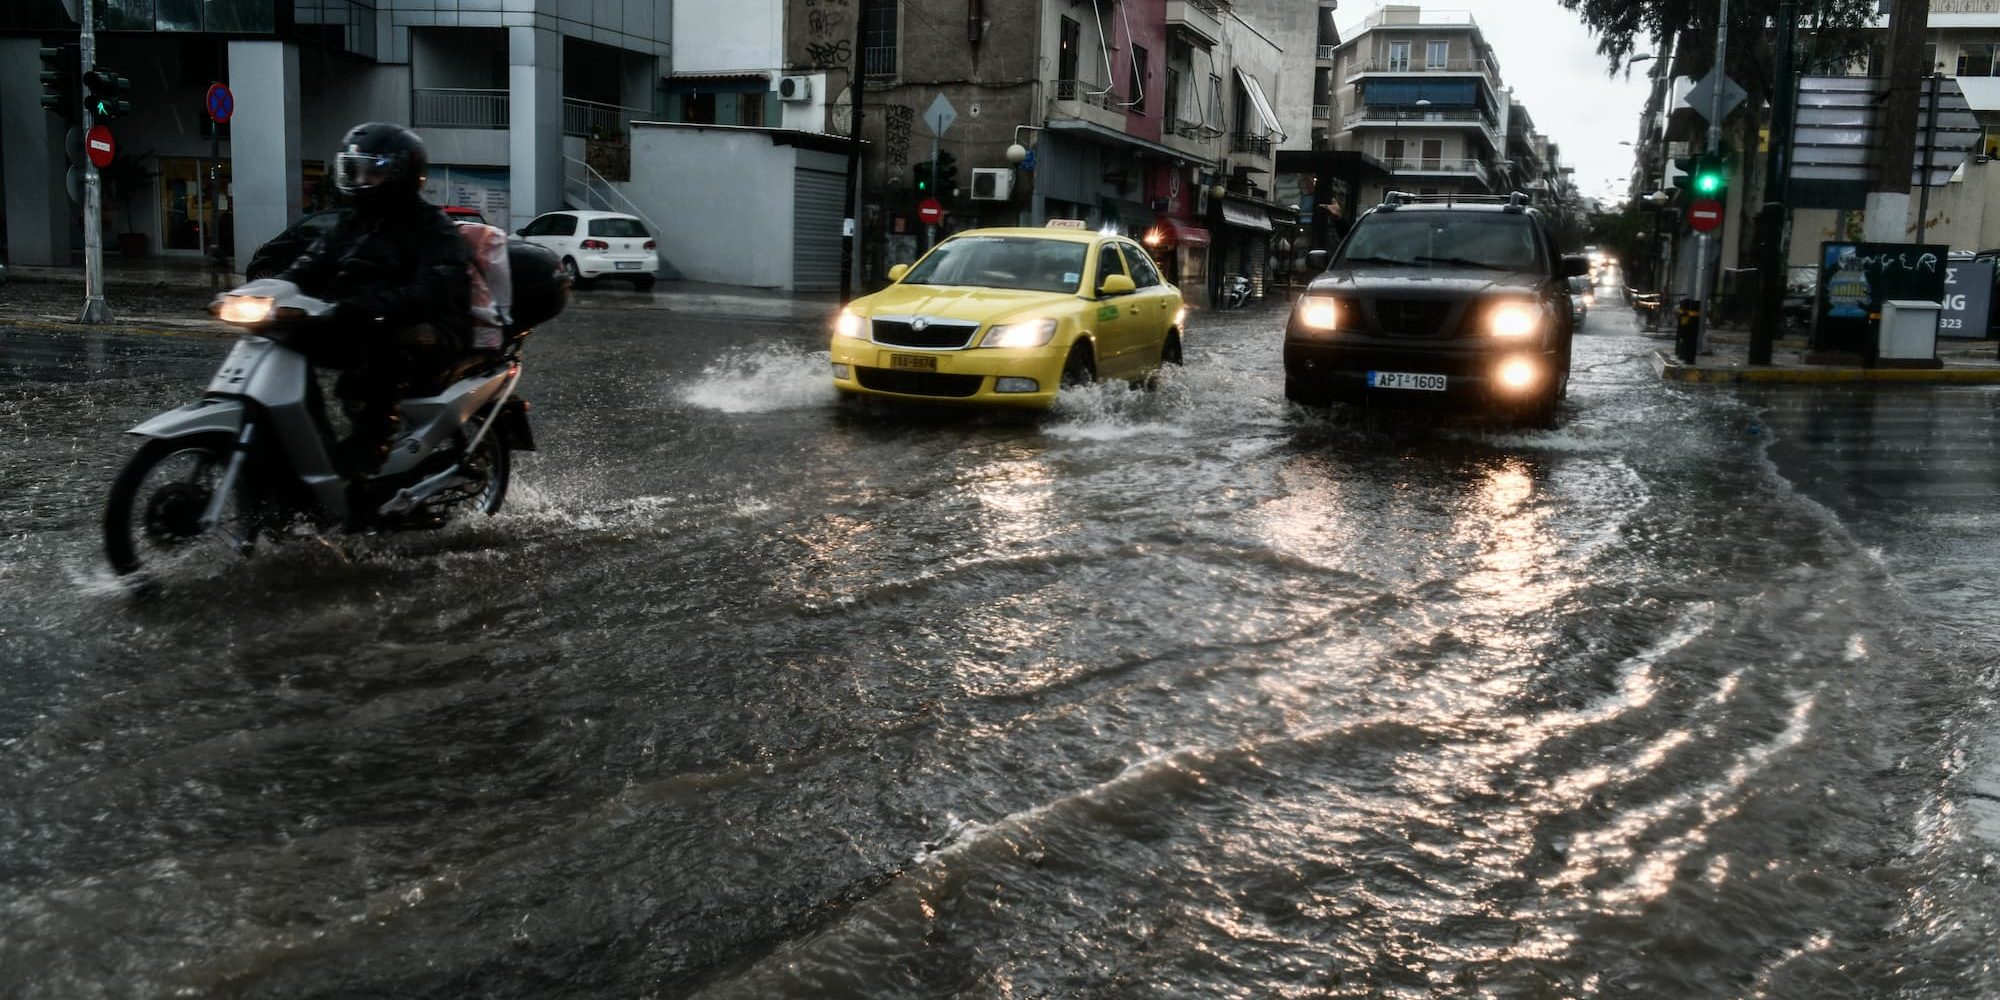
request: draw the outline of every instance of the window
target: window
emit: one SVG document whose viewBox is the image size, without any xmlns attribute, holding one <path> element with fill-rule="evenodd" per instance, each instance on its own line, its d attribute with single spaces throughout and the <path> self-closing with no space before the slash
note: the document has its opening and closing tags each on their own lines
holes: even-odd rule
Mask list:
<svg viewBox="0 0 2000 1000">
<path fill-rule="evenodd" d="M 633 218 L 605 217 L 590 220 L 588 224 L 588 235 L 615 238 L 649 238 L 650 234 L 639 220 Z"/>
<path fill-rule="evenodd" d="M 565 214 L 549 214 L 535 220 L 522 230 L 522 234 L 528 236 L 565 236 L 574 234 L 578 217 Z"/>
<path fill-rule="evenodd" d="M 1956 75 L 1968 77 L 1984 77 L 1994 75 L 1994 46 L 1983 44 L 1960 45 Z"/>
<path fill-rule="evenodd" d="M 1387 69 L 1392 72 L 1406 72 L 1410 70 L 1411 48 L 1411 43 L 1407 41 L 1399 41 L 1390 43 Z"/>
<path fill-rule="evenodd" d="M 1163 118 L 1170 127 L 1180 119 L 1180 92 L 1182 84 L 1182 73 L 1177 69 L 1169 65 L 1165 74 L 1164 109 Z"/>
<path fill-rule="evenodd" d="M 1221 76 L 1212 74 L 1210 78 L 1211 86 L 1209 93 L 1209 113 L 1205 124 L 1214 129 L 1226 131 L 1226 127 L 1222 102 L 1223 87 Z"/>
<path fill-rule="evenodd" d="M 1149 255 L 1139 246 L 1132 244 L 1120 244 L 1127 264 L 1137 288 L 1143 289 L 1160 285 L 1162 280 Z"/>
<path fill-rule="evenodd" d="M 897 0 L 865 0 L 861 15 L 863 20 L 863 59 L 865 75 L 873 77 L 894 77 L 898 68 L 898 17 Z"/>
<path fill-rule="evenodd" d="M 1404 157 L 1404 141 L 1400 139 L 1386 139 L 1383 143 L 1383 157 L 1392 167 Z"/>
<path fill-rule="evenodd" d="M 1442 153 L 1442 141 L 1438 139 L 1426 139 L 1421 141 L 1421 152 L 1424 163 L 1425 169 L 1439 169 Z"/>
<path fill-rule="evenodd" d="M 765 123 L 765 99 L 763 94 L 755 93 L 746 93 L 739 96 L 739 124 L 751 127 L 762 127 Z"/>
<path fill-rule="evenodd" d="M 711 93 L 689 93 L 682 96 L 683 106 L 682 121 L 689 123 L 704 124 L 716 124 L 716 104 L 715 95 Z"/>
<path fill-rule="evenodd" d="M 1115 249 L 1115 244 L 1106 241 L 1100 248 L 1098 263 L 1098 275 L 1095 287 L 1102 289 L 1105 279 L 1114 275 L 1129 275 L 1124 266 L 1122 259 Z"/>
<path fill-rule="evenodd" d="M 1429 70 L 1442 70 L 1447 68 L 1449 57 L 1449 41 L 1431 41 L 1427 42 L 1425 68 Z"/>
<path fill-rule="evenodd" d="M 1060 46 L 1057 71 L 1058 81 L 1078 81 L 1081 43 L 1080 38 L 1080 22 L 1064 16 L 1060 24 Z M 1074 99 L 1073 94 L 1069 98 Z"/>
<path fill-rule="evenodd" d="M 1131 103 L 1130 109 L 1132 113 L 1144 115 L 1146 108 L 1146 90 L 1145 83 L 1148 76 L 1148 51 L 1143 47 L 1135 44 L 1132 49 L 1131 72 L 1129 83 L 1128 99 Z"/>
</svg>

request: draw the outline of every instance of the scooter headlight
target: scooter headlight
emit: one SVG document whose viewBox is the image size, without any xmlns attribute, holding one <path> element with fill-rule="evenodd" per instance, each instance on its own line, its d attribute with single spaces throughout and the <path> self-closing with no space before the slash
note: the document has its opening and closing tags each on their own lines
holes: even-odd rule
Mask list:
<svg viewBox="0 0 2000 1000">
<path fill-rule="evenodd" d="M 219 318 L 224 322 L 247 326 L 264 322 L 271 317 L 274 304 L 274 298 L 259 296 L 228 296 L 224 300 L 218 312 Z"/>
</svg>

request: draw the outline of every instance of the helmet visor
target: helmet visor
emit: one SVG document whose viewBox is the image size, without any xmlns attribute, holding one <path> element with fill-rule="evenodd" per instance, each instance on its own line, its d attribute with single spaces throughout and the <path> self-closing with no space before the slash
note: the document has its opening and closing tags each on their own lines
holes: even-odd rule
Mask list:
<svg viewBox="0 0 2000 1000">
<path fill-rule="evenodd" d="M 389 181 L 395 161 L 393 155 L 345 152 L 338 155 L 336 161 L 336 186 L 344 192 L 351 193 L 380 187 Z"/>
</svg>

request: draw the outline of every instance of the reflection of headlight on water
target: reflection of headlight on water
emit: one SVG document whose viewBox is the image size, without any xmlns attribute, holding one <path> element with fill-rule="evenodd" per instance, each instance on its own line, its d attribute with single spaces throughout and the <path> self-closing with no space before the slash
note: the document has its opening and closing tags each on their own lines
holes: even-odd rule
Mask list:
<svg viewBox="0 0 2000 1000">
<path fill-rule="evenodd" d="M 251 296 L 229 296 L 224 302 L 219 312 L 219 317 L 222 321 L 235 324 L 254 324 L 269 319 L 275 300 L 269 297 Z"/>
</svg>

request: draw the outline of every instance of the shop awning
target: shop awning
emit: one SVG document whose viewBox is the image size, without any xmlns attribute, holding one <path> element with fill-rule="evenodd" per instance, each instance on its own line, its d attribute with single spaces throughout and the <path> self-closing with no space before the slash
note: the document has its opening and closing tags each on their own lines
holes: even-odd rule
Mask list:
<svg viewBox="0 0 2000 1000">
<path fill-rule="evenodd" d="M 1267 212 L 1233 204 L 1225 201 L 1221 206 L 1221 213 L 1225 223 L 1243 228 L 1268 232 L 1273 230 L 1273 224 Z"/>
<path fill-rule="evenodd" d="M 1958 76 L 1955 81 L 1973 111 L 2000 111 L 2000 77 L 1980 77 Z M 1950 105 L 1944 105 L 1948 112 Z"/>
<path fill-rule="evenodd" d="M 1257 115 L 1261 120 L 1266 134 L 1284 137 L 1284 132 L 1270 103 L 1257 80 L 1238 66 L 1235 71 Z"/>
<path fill-rule="evenodd" d="M 1171 217 L 1161 217 L 1152 228 L 1145 233 L 1144 242 L 1149 246 L 1169 245 L 1187 247 L 1203 247 L 1211 244 L 1210 233 L 1205 229 Z"/>
</svg>

